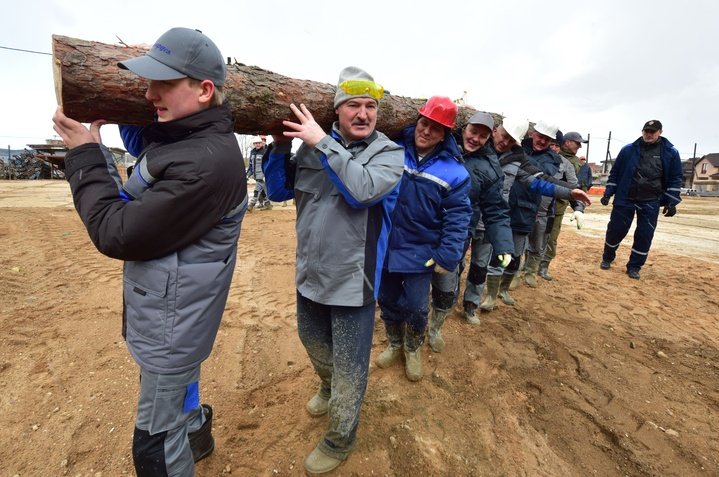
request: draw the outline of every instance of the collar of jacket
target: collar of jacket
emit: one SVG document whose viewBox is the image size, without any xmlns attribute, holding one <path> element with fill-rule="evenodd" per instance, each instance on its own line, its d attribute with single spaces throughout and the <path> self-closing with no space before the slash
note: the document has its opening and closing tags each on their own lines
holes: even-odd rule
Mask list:
<svg viewBox="0 0 719 477">
<path fill-rule="evenodd" d="M 204 109 L 188 116 L 171 121 L 165 122 L 158 122 L 156 121 L 144 128 L 142 134 L 144 140 L 148 143 L 160 142 L 164 143 L 175 142 L 199 131 L 209 130 L 213 130 L 218 133 L 232 133 L 234 123 L 231 111 L 227 102 L 221 106 L 217 106 Z"/>
<path fill-rule="evenodd" d="M 448 158 L 452 158 L 458 162 L 462 163 L 461 153 L 460 149 L 452 133 L 445 135 L 444 140 L 436 146 L 431 153 L 424 157 L 423 164 L 427 163 L 428 161 L 443 157 Z M 418 162 L 414 139 L 414 134 L 416 127 L 416 123 L 405 128 L 402 133 L 402 139 L 401 143 L 405 148 L 405 154 L 410 156 L 416 162 Z"/>
</svg>

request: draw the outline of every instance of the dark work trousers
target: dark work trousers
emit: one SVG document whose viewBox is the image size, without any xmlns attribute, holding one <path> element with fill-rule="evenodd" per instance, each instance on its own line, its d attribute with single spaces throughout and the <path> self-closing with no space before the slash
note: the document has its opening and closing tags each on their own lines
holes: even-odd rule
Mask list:
<svg viewBox="0 0 719 477">
<path fill-rule="evenodd" d="M 616 257 L 616 251 L 622 241 L 627 235 L 636 213 L 637 220 L 633 243 L 629 260 L 627 264 L 627 269 L 639 269 L 645 264 L 657 224 L 659 211 L 659 201 L 642 201 L 630 206 L 614 204 L 612 210 L 606 233 L 603 260 L 612 263 Z"/>
<path fill-rule="evenodd" d="M 202 426 L 204 419 L 199 400 L 199 389 L 200 365 L 190 370 L 175 374 L 160 374 L 141 369 L 140 394 L 138 402 L 135 431 L 133 441 L 133 458 L 137 475 L 141 477 L 187 477 L 195 475 L 193 457 L 188 438 L 188 433 L 196 431 Z"/>
<path fill-rule="evenodd" d="M 379 295 L 379 303 L 381 311 L 381 317 L 384 321 L 397 323 L 406 322 L 407 326 L 411 326 L 416 333 L 422 333 L 426 328 L 428 319 L 430 286 L 433 273 L 433 267 L 428 267 L 428 271 L 424 273 L 394 273 L 383 270 Z"/>
<path fill-rule="evenodd" d="M 476 232 L 476 238 L 471 238 L 470 251 L 470 263 L 469 270 L 467 275 L 463 299 L 464 302 L 470 302 L 476 305 L 480 304 L 487 273 L 487 269 L 492 253 L 492 246 L 484 232 Z"/>
<path fill-rule="evenodd" d="M 343 459 L 352 451 L 355 443 L 360 411 L 367 385 L 376 303 L 372 302 L 360 307 L 335 306 L 321 304 L 308 299 L 297 292 L 297 320 L 299 337 L 307 352 L 310 360 L 321 380 L 320 395 L 329 399 L 329 428 L 319 444 L 321 451 L 334 458 Z"/>
</svg>

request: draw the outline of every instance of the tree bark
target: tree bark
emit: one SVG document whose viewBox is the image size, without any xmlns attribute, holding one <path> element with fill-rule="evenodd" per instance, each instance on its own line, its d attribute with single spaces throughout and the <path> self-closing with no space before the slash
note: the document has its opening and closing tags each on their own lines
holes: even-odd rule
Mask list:
<svg viewBox="0 0 719 477">
<path fill-rule="evenodd" d="M 104 119 L 111 123 L 145 125 L 153 120 L 153 108 L 144 96 L 148 81 L 116 65 L 120 61 L 143 54 L 147 51 L 141 48 L 113 45 L 61 36 L 53 34 L 54 77 L 57 99 L 67 116 L 82 122 Z M 326 83 L 290 78 L 256 67 L 236 63 L 227 66 L 227 77 L 224 91 L 235 118 L 235 132 L 242 134 L 277 133 L 283 130 L 282 119 L 297 121 L 289 108 L 290 104 L 304 103 L 312 113 L 316 121 L 328 132 L 336 118 L 333 106 L 335 86 Z M 376 129 L 395 139 L 404 127 L 415 122 L 424 100 L 386 94 L 380 103 Z M 457 124 L 462 125 L 476 109 L 460 106 Z M 494 114 L 496 122 L 501 118 Z"/>
</svg>

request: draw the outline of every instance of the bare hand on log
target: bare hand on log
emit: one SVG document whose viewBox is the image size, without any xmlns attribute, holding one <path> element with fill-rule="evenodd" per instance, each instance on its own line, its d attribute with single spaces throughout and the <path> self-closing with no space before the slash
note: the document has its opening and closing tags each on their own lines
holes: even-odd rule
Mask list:
<svg viewBox="0 0 719 477">
<path fill-rule="evenodd" d="M 89 143 L 101 143 L 100 127 L 107 122 L 104 120 L 96 120 L 92 122 L 89 129 L 79 122 L 67 117 L 64 113 L 62 107 L 58 106 L 53 117 L 54 129 L 62 139 L 66 146 L 70 149 Z"/>
<path fill-rule="evenodd" d="M 313 147 L 323 139 L 327 134 L 317 123 L 310 112 L 304 104 L 300 104 L 300 109 L 294 104 L 290 104 L 290 108 L 300 122 L 300 124 L 286 120 L 282 121 L 284 126 L 294 130 L 282 132 L 284 136 L 292 138 L 300 138 L 308 147 Z"/>
</svg>

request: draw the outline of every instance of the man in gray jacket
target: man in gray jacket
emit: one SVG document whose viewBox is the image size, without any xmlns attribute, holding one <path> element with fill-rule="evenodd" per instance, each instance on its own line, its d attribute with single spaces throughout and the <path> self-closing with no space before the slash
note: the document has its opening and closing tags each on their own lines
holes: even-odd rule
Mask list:
<svg viewBox="0 0 719 477">
<path fill-rule="evenodd" d="M 122 185 L 109 151 L 100 144 L 99 128 L 103 121 L 94 121 L 89 129 L 64 115 L 60 107 L 53 118 L 56 130 L 70 150 L 66 158 L 66 171 L 76 208 L 95 246 L 104 254 L 124 261 L 123 286 L 123 331 L 129 351 L 141 369 L 140 391 L 133 442 L 133 458 L 137 476 L 194 476 L 194 463 L 213 452 L 212 407 L 199 402 L 200 365 L 210 354 L 223 313 L 236 260 L 237 242 L 247 203 L 246 179 L 242 155 L 233 133 L 233 120 L 228 106 L 223 104 L 224 60 L 215 44 L 200 31 L 175 27 L 161 36 L 146 55 L 121 62 L 119 66 L 149 80 L 146 97 L 156 110 L 156 121 L 142 129 L 123 129 L 125 144 L 143 145 L 139 151 L 127 146 L 139 159 L 128 181 Z"/>
<path fill-rule="evenodd" d="M 361 405 L 366 390 L 377 294 L 386 248 L 390 214 L 397 199 L 397 188 L 403 172 L 404 150 L 375 129 L 379 103 L 384 91 L 365 71 L 355 67 L 347 67 L 341 71 L 333 106 L 339 118 L 328 134 L 315 122 L 311 113 L 304 105 L 291 105 L 291 110 L 299 122 L 282 121 L 288 131 L 274 137 L 268 160 L 263 162 L 268 195 L 271 201 L 296 200 L 297 213 L 296 226 L 297 237 L 296 270 L 298 334 L 322 383 L 318 391 L 307 404 L 307 411 L 315 417 L 329 413 L 329 429 L 305 461 L 305 469 L 312 474 L 328 472 L 341 464 L 354 447 Z M 300 138 L 303 142 L 295 156 L 291 155 L 289 138 Z"/>
</svg>

